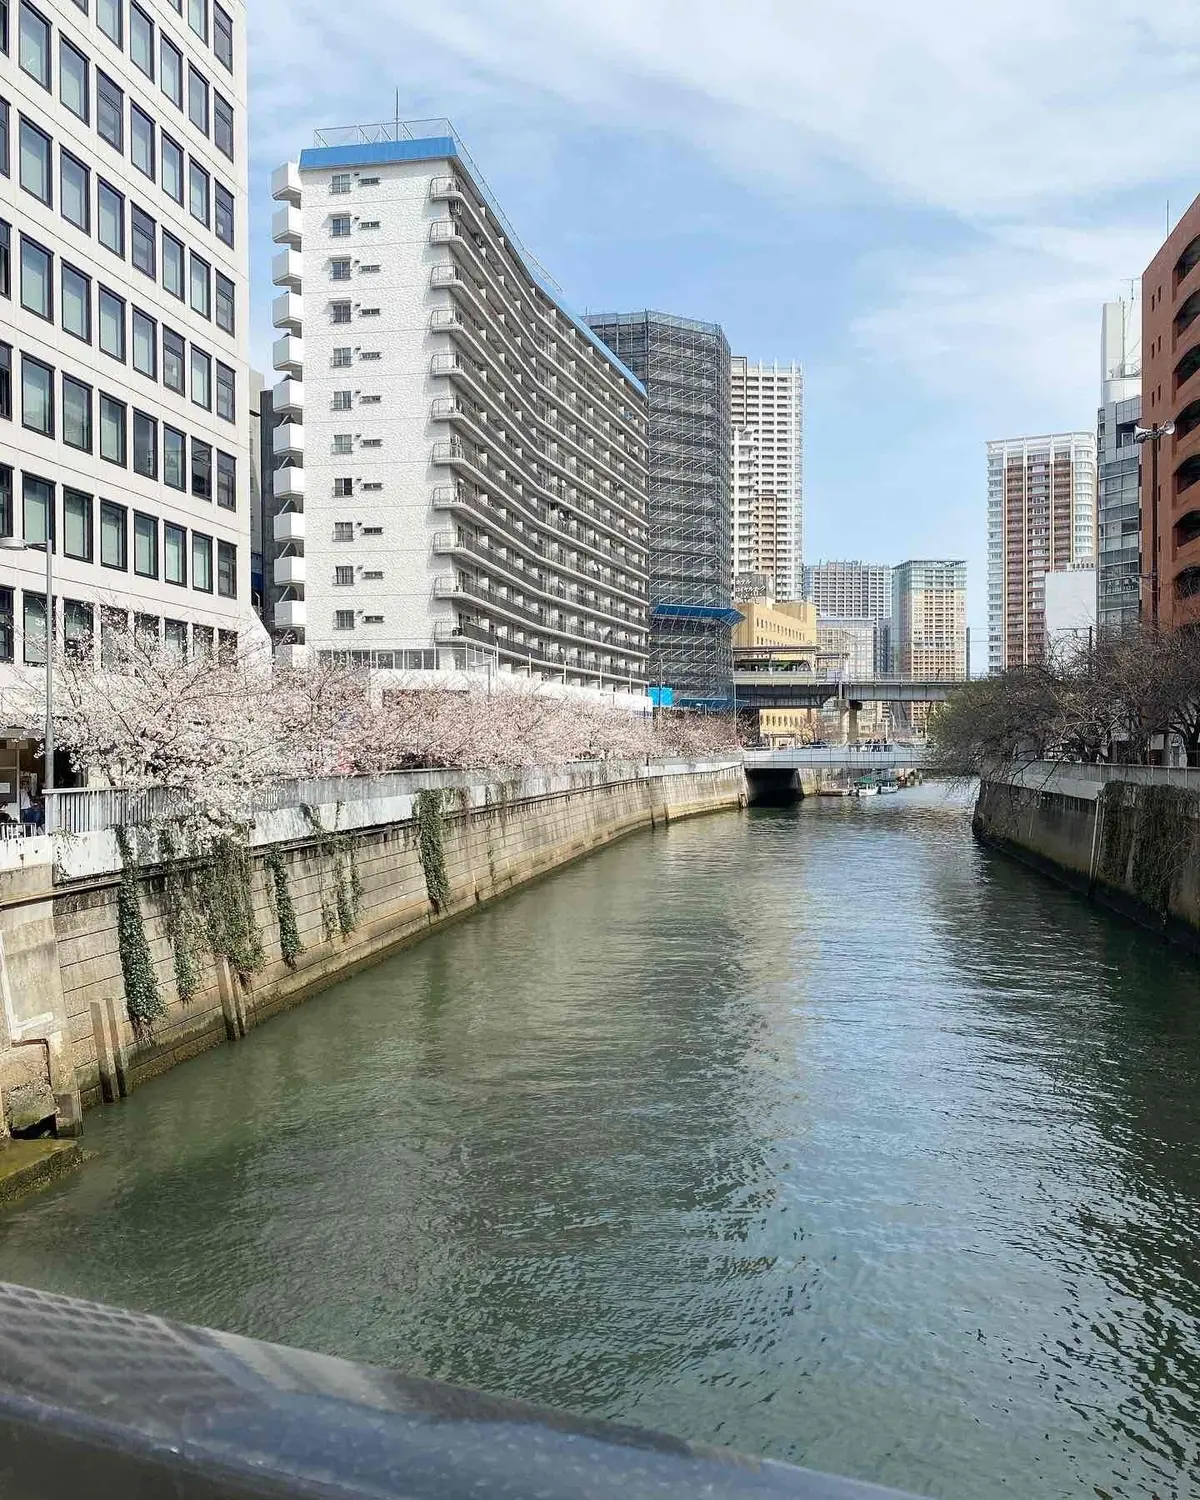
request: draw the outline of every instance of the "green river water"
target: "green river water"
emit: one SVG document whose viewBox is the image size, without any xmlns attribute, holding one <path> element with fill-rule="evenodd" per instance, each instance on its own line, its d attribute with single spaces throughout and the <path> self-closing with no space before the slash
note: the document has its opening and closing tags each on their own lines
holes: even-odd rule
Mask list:
<svg viewBox="0 0 1200 1500">
<path fill-rule="evenodd" d="M 500 902 L 88 1119 L 86 1170 L 0 1214 L 0 1276 L 731 1445 L 944 1498 L 1190 1495 L 1200 1492 L 1200 977 L 1196 961 L 972 842 L 967 802 L 929 786 L 894 797 L 714 816 L 635 836 Z"/>
</svg>

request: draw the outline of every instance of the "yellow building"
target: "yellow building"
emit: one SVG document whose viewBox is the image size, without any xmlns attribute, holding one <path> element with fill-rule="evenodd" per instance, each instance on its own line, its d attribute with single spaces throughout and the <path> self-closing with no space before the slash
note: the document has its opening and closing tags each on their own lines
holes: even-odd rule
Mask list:
<svg viewBox="0 0 1200 1500">
<path fill-rule="evenodd" d="M 743 619 L 733 633 L 735 662 L 768 658 L 771 662 L 799 672 L 817 675 L 819 648 L 816 607 L 810 602 L 777 602 L 757 600 L 737 604 Z M 773 749 L 807 743 L 818 737 L 819 720 L 816 710 L 804 708 L 780 708 L 760 711 L 758 732 Z"/>
<path fill-rule="evenodd" d="M 811 659 L 815 668 L 815 659 L 818 647 L 817 616 L 815 605 L 808 602 L 779 603 L 770 601 L 755 600 L 737 605 L 743 620 L 733 631 L 734 650 L 749 653 L 755 648 L 796 648 L 795 656 L 779 649 L 771 654 L 791 663 Z"/>
</svg>

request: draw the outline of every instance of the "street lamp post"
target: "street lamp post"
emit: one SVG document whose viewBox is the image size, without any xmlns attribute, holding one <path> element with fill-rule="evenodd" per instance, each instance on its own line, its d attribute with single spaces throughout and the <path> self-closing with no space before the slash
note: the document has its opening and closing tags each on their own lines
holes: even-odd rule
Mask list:
<svg viewBox="0 0 1200 1500">
<path fill-rule="evenodd" d="M 46 560 L 45 623 L 45 682 L 46 692 L 44 738 L 44 764 L 43 791 L 54 791 L 54 757 L 53 686 L 53 633 L 54 613 L 53 590 L 53 549 L 50 533 L 50 518 L 47 516 L 47 541 L 43 544 L 31 544 L 19 538 L 0 538 L 0 550 L 21 552 L 45 550 Z"/>
<path fill-rule="evenodd" d="M 1161 424 L 1135 428 L 1134 439 L 1139 444 L 1151 443 L 1151 489 L 1150 494 L 1151 518 L 1151 551 L 1150 572 L 1151 594 L 1151 624 L 1157 628 L 1159 618 L 1160 590 L 1159 543 L 1158 464 L 1160 442 L 1163 437 L 1174 435 L 1175 422 L 1169 420 Z"/>
</svg>

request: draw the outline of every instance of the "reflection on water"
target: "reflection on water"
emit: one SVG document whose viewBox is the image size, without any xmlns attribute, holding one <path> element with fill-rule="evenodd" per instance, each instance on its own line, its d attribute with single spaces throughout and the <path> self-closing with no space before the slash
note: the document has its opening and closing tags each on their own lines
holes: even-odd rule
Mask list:
<svg viewBox="0 0 1200 1500">
<path fill-rule="evenodd" d="M 709 818 L 637 836 L 491 908 L 88 1120 L 95 1160 L 84 1174 L 0 1217 L 0 1275 L 746 1448 L 947 1497 L 1191 1494 L 1200 1482 L 1200 1296 L 1196 1241 L 1200 1187 L 1200 1000 L 1195 962 L 972 843 L 966 804 L 932 787 L 892 798 Z"/>
</svg>

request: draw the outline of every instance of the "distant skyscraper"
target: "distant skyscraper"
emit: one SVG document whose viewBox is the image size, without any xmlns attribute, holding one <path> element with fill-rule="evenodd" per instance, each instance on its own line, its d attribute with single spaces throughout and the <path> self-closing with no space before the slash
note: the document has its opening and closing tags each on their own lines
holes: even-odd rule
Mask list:
<svg viewBox="0 0 1200 1500">
<path fill-rule="evenodd" d="M 757 363 L 735 356 L 731 363 L 733 490 L 733 523 L 732 542 L 734 575 L 763 572 L 772 575 L 777 599 L 798 600 L 803 597 L 803 371 L 797 364 Z"/>
<path fill-rule="evenodd" d="M 650 311 L 589 317 L 591 329 L 646 387 L 649 421 L 649 558 L 651 618 L 649 685 L 673 688 L 676 703 L 724 706 L 732 700 L 732 629 L 741 617 L 731 607 L 730 506 L 730 350 L 719 325 Z"/>
<path fill-rule="evenodd" d="M 1045 572 L 1094 559 L 1096 540 L 1096 438 L 1093 433 L 1079 432 L 993 441 L 988 444 L 988 573 L 989 671 L 996 672 L 1044 660 L 1046 643 L 1044 581 Z"/>
<path fill-rule="evenodd" d="M 815 604 L 819 614 L 847 618 L 863 618 L 882 621 L 890 618 L 892 603 L 892 570 L 890 566 L 864 563 L 860 561 L 832 561 L 804 567 L 805 596 Z"/>
<path fill-rule="evenodd" d="M 1097 621 L 1102 630 L 1120 630 L 1137 624 L 1140 615 L 1141 557 L 1139 474 L 1140 449 L 1132 437 L 1141 415 L 1141 338 L 1140 311 L 1136 298 L 1104 304 L 1102 320 L 1102 385 L 1097 431 L 1098 488 Z"/>
<path fill-rule="evenodd" d="M 911 560 L 898 565 L 893 573 L 892 646 L 895 676 L 912 679 L 965 678 L 968 674 L 967 645 L 967 564 L 959 560 Z"/>
</svg>

